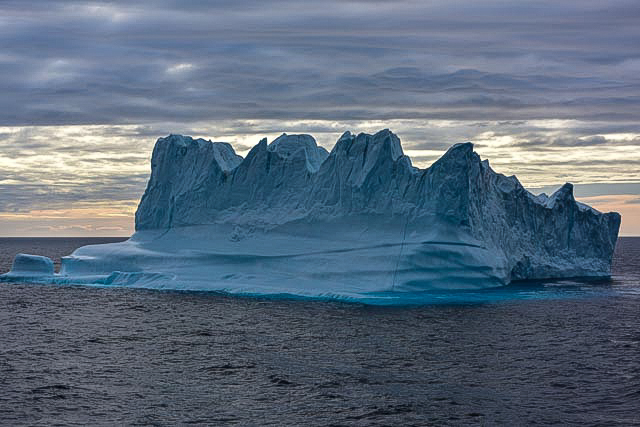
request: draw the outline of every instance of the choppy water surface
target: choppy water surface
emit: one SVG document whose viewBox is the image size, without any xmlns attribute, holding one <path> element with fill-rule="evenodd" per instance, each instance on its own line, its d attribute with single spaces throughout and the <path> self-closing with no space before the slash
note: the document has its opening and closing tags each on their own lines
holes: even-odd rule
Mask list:
<svg viewBox="0 0 640 427">
<path fill-rule="evenodd" d="M 360 425 L 525 424 L 640 425 L 640 238 L 621 238 L 617 248 L 612 281 L 572 281 L 525 284 L 485 293 L 434 295 L 434 304 L 410 307 L 378 307 L 331 302 L 251 299 L 205 294 L 103 288 L 0 284 L 0 423 L 8 425 L 42 424 L 93 425 L 135 424 L 144 425 L 194 424 L 225 425 Z M 0 239 L 0 271 L 7 271 L 15 252 L 39 253 L 58 259 L 80 245 L 108 241 L 103 239 Z"/>
</svg>

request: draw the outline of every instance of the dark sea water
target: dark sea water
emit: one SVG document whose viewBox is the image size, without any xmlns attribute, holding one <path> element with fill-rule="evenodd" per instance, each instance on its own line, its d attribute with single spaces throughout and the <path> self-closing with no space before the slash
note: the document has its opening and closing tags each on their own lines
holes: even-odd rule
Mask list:
<svg viewBox="0 0 640 427">
<path fill-rule="evenodd" d="M 611 280 L 531 283 L 488 292 L 484 298 L 450 298 L 438 304 L 409 307 L 378 307 L 332 302 L 235 298 L 222 295 L 87 287 L 0 284 L 0 425 L 273 425 L 640 425 L 640 238 L 620 238 Z M 43 254 L 57 259 L 81 245 L 111 241 L 115 239 L 0 239 L 0 271 L 7 271 L 16 252 Z"/>
</svg>

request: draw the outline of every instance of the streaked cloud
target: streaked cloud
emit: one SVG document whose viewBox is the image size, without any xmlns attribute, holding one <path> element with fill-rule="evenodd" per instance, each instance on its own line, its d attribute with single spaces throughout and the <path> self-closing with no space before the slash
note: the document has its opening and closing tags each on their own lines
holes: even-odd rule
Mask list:
<svg viewBox="0 0 640 427">
<path fill-rule="evenodd" d="M 10 1 L 3 2 L 0 35 L 3 45 L 0 72 L 1 108 L 8 113 L 0 116 L 3 125 L 129 123 L 249 118 L 351 120 L 417 118 L 464 120 L 524 120 L 556 118 L 617 122 L 635 122 L 640 112 L 640 32 L 637 28 L 640 6 L 630 1 L 503 2 L 337 1 L 323 1 L 303 5 L 296 1 L 162 2 Z"/>
</svg>

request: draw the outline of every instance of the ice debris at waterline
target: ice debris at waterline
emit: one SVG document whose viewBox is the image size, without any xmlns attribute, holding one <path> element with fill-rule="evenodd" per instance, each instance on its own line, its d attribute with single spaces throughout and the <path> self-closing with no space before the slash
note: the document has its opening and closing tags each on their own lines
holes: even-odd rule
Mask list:
<svg viewBox="0 0 640 427">
<path fill-rule="evenodd" d="M 60 274 L 53 274 L 49 259 L 19 254 L 10 273 L 0 276 L 3 281 L 111 285 L 162 289 L 205 290 L 254 295 L 287 295 L 403 303 L 403 296 L 436 289 L 475 289 L 500 286 L 515 280 L 609 275 L 620 222 L 620 214 L 599 212 L 574 200 L 572 184 L 565 184 L 551 196 L 530 194 L 517 180 L 497 173 L 473 151 L 472 143 L 455 144 L 428 169 L 414 168 L 402 149 L 399 138 L 387 129 L 373 135 L 344 133 L 329 154 L 309 135 L 283 135 L 269 144 L 263 138 L 243 159 L 226 143 L 173 135 L 158 140 L 153 151 L 150 180 L 136 212 L 136 233 L 126 242 L 86 246 L 62 259 Z"/>
</svg>

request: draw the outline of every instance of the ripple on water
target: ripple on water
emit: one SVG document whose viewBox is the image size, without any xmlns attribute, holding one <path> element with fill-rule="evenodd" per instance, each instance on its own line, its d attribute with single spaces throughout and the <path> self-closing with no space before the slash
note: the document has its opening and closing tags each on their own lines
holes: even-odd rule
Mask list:
<svg viewBox="0 0 640 427">
<path fill-rule="evenodd" d="M 0 420 L 7 425 L 61 424 L 72 425 L 102 424 L 317 425 L 486 425 L 501 424 L 586 425 L 640 424 L 637 408 L 640 387 L 638 274 L 631 269 L 640 245 L 622 240 L 622 254 L 617 254 L 613 280 L 599 283 L 576 281 L 519 284 L 507 288 L 458 295 L 434 293 L 434 305 L 395 307 L 298 300 L 269 300 L 208 294 L 79 287 L 0 285 Z"/>
</svg>

